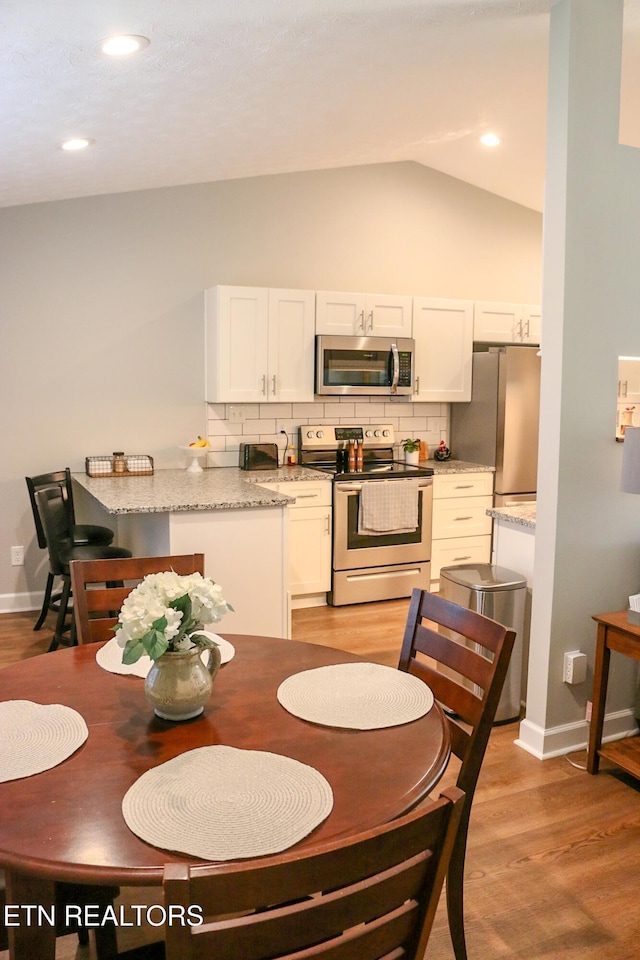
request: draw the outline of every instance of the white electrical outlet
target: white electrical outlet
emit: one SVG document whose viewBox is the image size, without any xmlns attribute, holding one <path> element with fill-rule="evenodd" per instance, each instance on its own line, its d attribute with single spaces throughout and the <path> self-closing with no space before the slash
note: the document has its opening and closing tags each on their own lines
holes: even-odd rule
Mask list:
<svg viewBox="0 0 640 960">
<path fill-rule="evenodd" d="M 229 422 L 236 423 L 241 423 L 245 421 L 245 410 L 243 405 L 230 405 L 228 409 L 228 418 Z"/>
<path fill-rule="evenodd" d="M 586 681 L 587 663 L 587 655 L 579 651 L 572 651 L 564 654 L 563 682 L 570 684 L 578 684 Z"/>
<path fill-rule="evenodd" d="M 19 566 L 24 565 L 24 546 L 11 546 L 11 565 L 15 566 Z"/>
</svg>

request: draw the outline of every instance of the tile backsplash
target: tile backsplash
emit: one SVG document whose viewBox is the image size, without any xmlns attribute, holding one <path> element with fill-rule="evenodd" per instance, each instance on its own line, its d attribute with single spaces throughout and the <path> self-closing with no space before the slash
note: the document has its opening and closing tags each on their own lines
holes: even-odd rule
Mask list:
<svg viewBox="0 0 640 960">
<path fill-rule="evenodd" d="M 334 397 L 307 403 L 232 404 L 216 403 L 207 404 L 207 436 L 210 442 L 209 466 L 238 466 L 238 446 L 242 442 L 277 442 L 282 460 L 286 446 L 291 442 L 298 451 L 298 428 L 303 425 L 330 423 L 350 424 L 387 423 L 394 427 L 398 444 L 403 438 L 410 437 L 426 441 L 431 455 L 442 439 L 448 444 L 449 428 L 449 403 L 416 403 L 404 401 L 382 401 L 378 398 L 350 398 Z M 281 430 L 286 431 L 287 438 L 282 434 Z"/>
</svg>

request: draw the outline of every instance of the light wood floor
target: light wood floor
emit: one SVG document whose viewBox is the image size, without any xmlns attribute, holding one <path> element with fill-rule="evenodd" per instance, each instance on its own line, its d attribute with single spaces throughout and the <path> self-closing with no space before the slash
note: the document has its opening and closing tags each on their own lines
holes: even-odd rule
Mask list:
<svg viewBox="0 0 640 960">
<path fill-rule="evenodd" d="M 540 762 L 513 744 L 518 732 L 517 723 L 494 728 L 476 793 L 469 836 L 466 885 L 466 923 L 469 960 L 534 960 L 636 960 L 640 955 L 640 909 L 635 905 L 640 885 L 640 785 L 606 765 L 595 778 L 560 757 Z M 408 601 L 339 608 L 314 608 L 294 612 L 294 639 L 347 649 L 376 661 L 396 666 Z M 46 651 L 52 630 L 32 631 L 34 614 L 0 615 L 0 666 Z M 442 902 L 428 949 L 428 960 L 453 960 Z M 87 960 L 93 954 L 77 947 L 76 938 L 59 939 L 56 960 Z M 585 753 L 571 756 L 572 762 L 585 765 Z M 453 767 L 444 782 L 456 776 Z"/>
</svg>

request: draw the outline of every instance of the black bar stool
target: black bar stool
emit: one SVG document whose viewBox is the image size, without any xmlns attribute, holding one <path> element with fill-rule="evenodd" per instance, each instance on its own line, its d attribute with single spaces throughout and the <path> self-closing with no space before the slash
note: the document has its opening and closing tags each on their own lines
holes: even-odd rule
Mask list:
<svg viewBox="0 0 640 960">
<path fill-rule="evenodd" d="M 71 473 L 68 467 L 63 470 L 25 478 L 28 489 L 36 531 L 38 544 L 41 549 L 47 549 L 47 541 L 36 501 L 36 493 L 41 489 L 57 486 L 61 490 L 68 516 L 72 542 L 76 546 L 106 546 L 111 544 L 114 538 L 114 531 L 107 527 L 90 524 L 76 524 L 75 519 Z M 42 626 L 49 610 L 59 611 L 59 602 L 61 598 L 61 592 L 53 593 L 55 574 L 49 569 L 41 611 L 34 627 L 34 631 L 38 631 Z"/>
<path fill-rule="evenodd" d="M 49 557 L 51 575 L 62 578 L 62 589 L 58 605 L 58 613 L 54 635 L 48 651 L 55 650 L 64 639 L 65 632 L 70 628 L 69 645 L 75 645 L 76 641 L 75 625 L 72 620 L 68 629 L 66 621 L 71 595 L 70 562 L 74 560 L 111 559 L 132 557 L 131 552 L 123 548 L 109 545 L 77 545 L 73 542 L 71 526 L 64 496 L 59 486 L 41 488 L 36 494 L 37 509 L 44 529 Z"/>
</svg>

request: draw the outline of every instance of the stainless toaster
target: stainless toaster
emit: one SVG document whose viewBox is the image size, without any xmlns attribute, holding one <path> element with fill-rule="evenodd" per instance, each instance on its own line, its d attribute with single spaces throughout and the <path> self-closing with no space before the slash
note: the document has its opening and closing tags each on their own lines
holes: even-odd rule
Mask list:
<svg viewBox="0 0 640 960">
<path fill-rule="evenodd" d="M 276 443 L 241 443 L 239 447 L 239 467 L 243 470 L 273 470 L 278 468 L 278 447 Z"/>
</svg>

